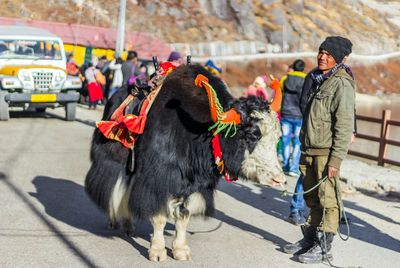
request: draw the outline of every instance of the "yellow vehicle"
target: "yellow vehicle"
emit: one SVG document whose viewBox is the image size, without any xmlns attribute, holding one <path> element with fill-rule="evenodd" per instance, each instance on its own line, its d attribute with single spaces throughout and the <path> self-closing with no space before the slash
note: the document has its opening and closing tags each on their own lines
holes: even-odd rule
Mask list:
<svg viewBox="0 0 400 268">
<path fill-rule="evenodd" d="M 9 120 L 9 107 L 19 107 L 17 109 L 34 109 L 39 112 L 44 112 L 46 108 L 65 107 L 66 115 L 66 120 L 71 121 L 75 120 L 76 108 L 79 97 L 77 90 L 81 88 L 81 82 L 79 77 L 68 76 L 66 72 L 66 59 L 63 42 L 60 38 L 42 29 L 22 26 L 0 26 L 0 120 Z"/>
</svg>

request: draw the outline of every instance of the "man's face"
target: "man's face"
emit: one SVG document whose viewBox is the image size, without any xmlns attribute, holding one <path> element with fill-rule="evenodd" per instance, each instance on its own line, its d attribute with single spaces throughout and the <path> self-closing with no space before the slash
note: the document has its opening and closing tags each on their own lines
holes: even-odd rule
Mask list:
<svg viewBox="0 0 400 268">
<path fill-rule="evenodd" d="M 336 62 L 334 58 L 325 50 L 320 50 L 317 56 L 318 68 L 324 73 L 328 71 L 333 68 L 336 64 Z"/>
</svg>

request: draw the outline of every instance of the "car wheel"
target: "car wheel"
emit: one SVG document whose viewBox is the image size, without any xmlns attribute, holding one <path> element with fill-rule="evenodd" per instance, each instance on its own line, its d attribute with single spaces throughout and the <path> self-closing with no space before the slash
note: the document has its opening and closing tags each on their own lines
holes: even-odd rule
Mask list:
<svg viewBox="0 0 400 268">
<path fill-rule="evenodd" d="M 35 111 L 39 113 L 44 113 L 45 112 L 47 107 L 37 107 L 36 106 Z"/>
<path fill-rule="evenodd" d="M 66 113 L 66 120 L 69 121 L 74 121 L 76 117 L 76 111 L 77 103 L 75 102 L 69 102 L 71 103 L 66 103 L 65 107 Z"/>
<path fill-rule="evenodd" d="M 0 92 L 0 119 L 1 121 L 5 121 L 9 120 L 9 105 L 5 100 L 5 96 L 9 93 L 7 92 Z"/>
</svg>

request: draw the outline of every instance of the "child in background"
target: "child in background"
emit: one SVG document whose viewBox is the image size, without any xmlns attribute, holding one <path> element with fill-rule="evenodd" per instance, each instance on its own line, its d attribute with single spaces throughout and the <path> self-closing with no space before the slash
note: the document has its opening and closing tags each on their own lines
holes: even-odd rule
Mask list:
<svg viewBox="0 0 400 268">
<path fill-rule="evenodd" d="M 259 98 L 260 98 L 265 101 L 268 101 L 268 94 L 266 88 L 267 87 L 266 82 L 266 76 L 258 76 L 254 81 L 247 89 L 244 93 L 244 97 L 255 96 Z"/>
</svg>

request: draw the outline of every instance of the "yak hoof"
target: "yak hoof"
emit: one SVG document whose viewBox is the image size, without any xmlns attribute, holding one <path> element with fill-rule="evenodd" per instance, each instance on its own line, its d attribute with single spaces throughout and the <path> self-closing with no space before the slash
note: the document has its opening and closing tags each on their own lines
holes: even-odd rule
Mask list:
<svg viewBox="0 0 400 268">
<path fill-rule="evenodd" d="M 119 226 L 117 222 L 113 220 L 108 219 L 107 222 L 107 228 L 111 230 L 114 230 L 119 228 Z"/>
<path fill-rule="evenodd" d="M 185 246 L 181 248 L 174 248 L 172 253 L 173 253 L 174 260 L 175 259 L 181 261 L 187 261 L 192 260 L 190 249 L 188 246 Z"/>
<path fill-rule="evenodd" d="M 158 262 L 165 261 L 167 258 L 167 252 L 165 248 L 160 249 L 156 248 L 151 248 L 149 251 L 149 260 L 154 262 Z"/>
<path fill-rule="evenodd" d="M 129 237 L 132 236 L 133 236 L 135 230 L 134 229 L 133 225 L 132 225 L 130 220 L 124 220 L 122 225 L 123 231 L 124 234 Z"/>
<path fill-rule="evenodd" d="M 124 235 L 128 236 L 126 237 L 130 237 L 134 236 L 134 229 L 130 228 L 132 229 L 124 229 Z"/>
</svg>

